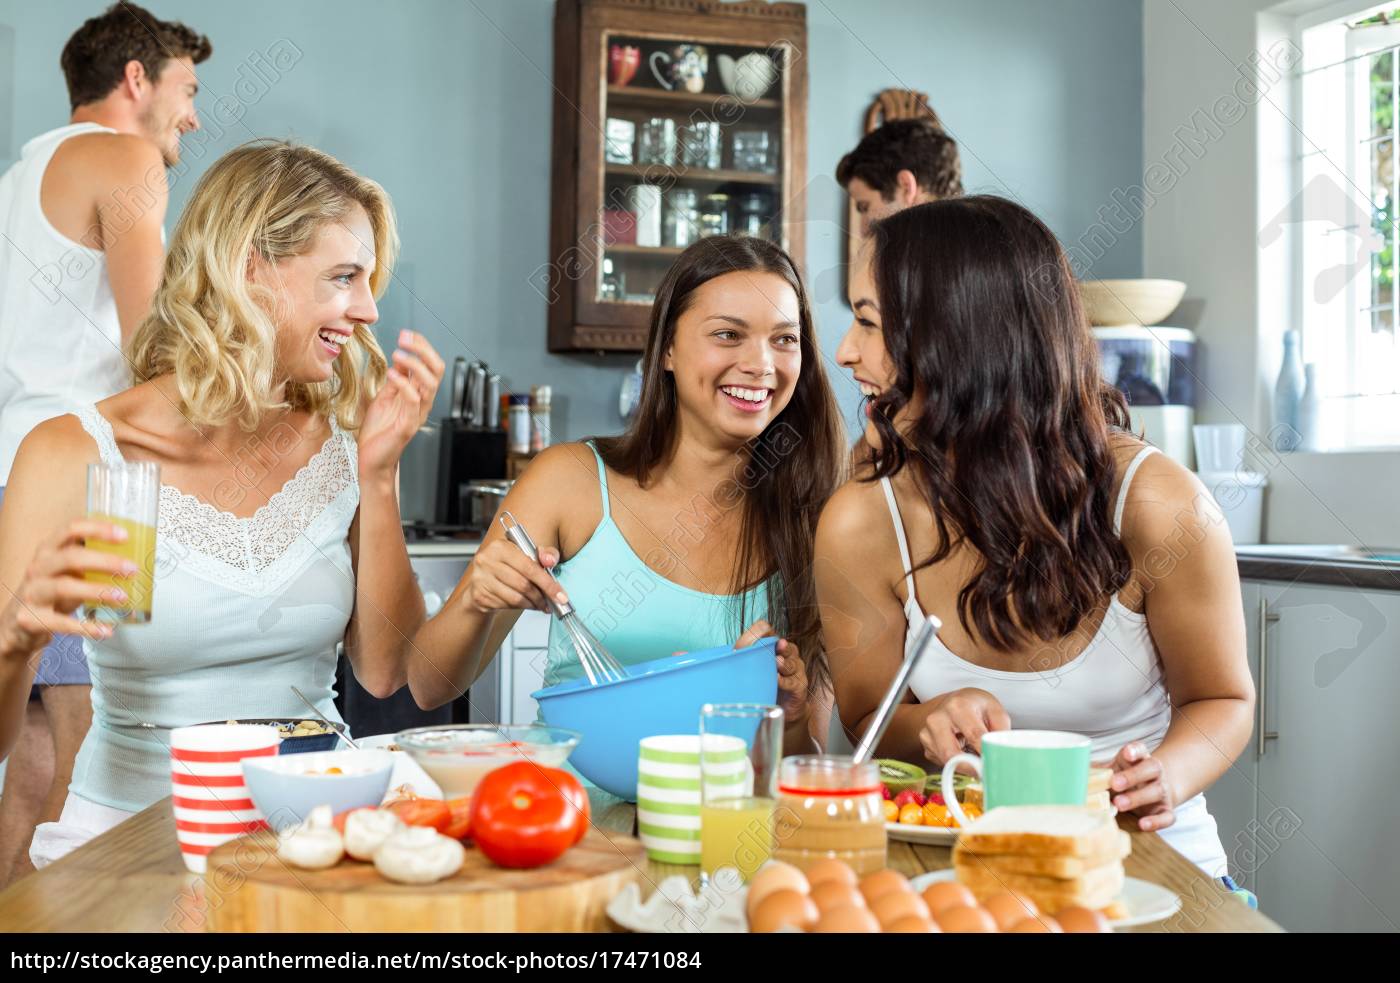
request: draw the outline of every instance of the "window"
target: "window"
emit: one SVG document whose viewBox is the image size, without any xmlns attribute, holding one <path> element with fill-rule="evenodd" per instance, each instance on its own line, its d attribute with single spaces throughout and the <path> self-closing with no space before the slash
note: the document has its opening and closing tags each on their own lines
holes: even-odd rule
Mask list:
<svg viewBox="0 0 1400 983">
<path fill-rule="evenodd" d="M 1295 137 L 1298 188 L 1294 216 L 1298 223 L 1296 305 L 1302 325 L 1304 362 L 1314 362 L 1322 398 L 1323 447 L 1357 448 L 1400 444 L 1400 343 L 1397 339 L 1397 283 L 1400 279 L 1400 259 L 1396 231 L 1397 176 L 1396 142 L 1397 100 L 1400 96 L 1400 4 L 1386 9 L 1371 8 L 1301 30 L 1302 62 L 1297 93 L 1301 114 Z"/>
</svg>

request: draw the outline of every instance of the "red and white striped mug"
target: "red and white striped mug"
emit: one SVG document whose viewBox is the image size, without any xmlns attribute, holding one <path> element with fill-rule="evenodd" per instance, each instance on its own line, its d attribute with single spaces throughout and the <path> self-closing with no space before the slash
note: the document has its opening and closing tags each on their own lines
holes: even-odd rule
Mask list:
<svg viewBox="0 0 1400 983">
<path fill-rule="evenodd" d="M 171 730 L 172 798 L 178 841 L 185 864 L 192 873 L 206 873 L 208 854 L 219 845 L 240 836 L 267 828 L 266 819 L 253 803 L 243 777 L 241 764 L 244 758 L 276 755 L 281 739 L 275 727 L 263 725 L 222 724 L 177 728 Z"/>
</svg>

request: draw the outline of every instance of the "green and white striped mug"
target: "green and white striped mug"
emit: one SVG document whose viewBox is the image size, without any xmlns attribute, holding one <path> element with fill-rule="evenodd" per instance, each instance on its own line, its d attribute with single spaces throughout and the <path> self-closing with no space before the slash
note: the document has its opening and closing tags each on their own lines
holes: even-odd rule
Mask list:
<svg viewBox="0 0 1400 983">
<path fill-rule="evenodd" d="M 699 865 L 701 853 L 701 739 L 699 735 L 662 735 L 642 739 L 639 744 L 637 803 L 638 832 L 650 859 L 662 863 Z M 753 779 L 746 745 L 741 738 L 707 734 L 705 741 L 706 766 L 711 788 L 733 786 L 736 794 L 741 794 L 745 785 L 751 788 Z"/>
</svg>

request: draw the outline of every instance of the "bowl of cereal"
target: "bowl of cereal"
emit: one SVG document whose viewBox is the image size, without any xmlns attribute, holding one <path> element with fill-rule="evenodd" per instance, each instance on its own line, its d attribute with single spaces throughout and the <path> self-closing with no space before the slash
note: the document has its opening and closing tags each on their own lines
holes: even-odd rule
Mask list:
<svg viewBox="0 0 1400 983">
<path fill-rule="evenodd" d="M 315 806 L 329 805 L 335 814 L 357 808 L 379 806 L 387 792 L 393 767 L 393 753 L 381 749 L 319 752 L 295 757 L 267 756 L 250 765 L 251 758 L 243 761 L 242 773 L 252 801 L 274 829 L 279 830 L 304 820 Z"/>
<path fill-rule="evenodd" d="M 345 723 L 336 723 L 334 727 L 320 720 L 291 718 L 243 718 L 209 722 L 217 724 L 251 724 L 274 726 L 282 740 L 277 751 L 281 755 L 335 750 L 340 742 L 340 735 L 346 728 Z"/>
</svg>

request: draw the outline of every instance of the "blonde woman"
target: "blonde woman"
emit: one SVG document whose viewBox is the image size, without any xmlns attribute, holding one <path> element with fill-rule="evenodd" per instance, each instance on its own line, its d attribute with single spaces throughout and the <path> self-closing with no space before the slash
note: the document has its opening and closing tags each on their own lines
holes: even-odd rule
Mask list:
<svg viewBox="0 0 1400 983">
<path fill-rule="evenodd" d="M 406 681 L 404 648 L 425 615 L 402 540 L 395 479 L 401 451 L 428 414 L 444 363 L 422 337 L 404 331 L 389 366 L 370 331 L 398 246 L 391 206 L 383 189 L 317 150 L 280 143 L 255 143 L 231 151 L 202 177 L 177 225 L 153 307 L 127 347 L 134 386 L 89 408 L 38 425 L 21 445 L 0 515 L 0 578 L 9 591 L 0 626 L 0 750 L 8 746 L 40 651 L 54 632 L 82 634 L 93 680 L 93 724 L 78 754 L 61 821 L 39 826 L 30 853 L 38 867 L 169 794 L 169 728 L 237 717 L 301 717 L 306 711 L 289 687 L 296 685 L 331 719 L 337 643 L 343 639 L 356 676 L 370 692 L 387 697 Z M 79 604 L 100 597 L 84 571 L 132 572 L 83 544 L 119 535 L 110 525 L 84 521 L 86 465 L 120 460 L 157 462 L 162 472 L 153 622 L 112 628 L 76 617 Z"/>
</svg>

